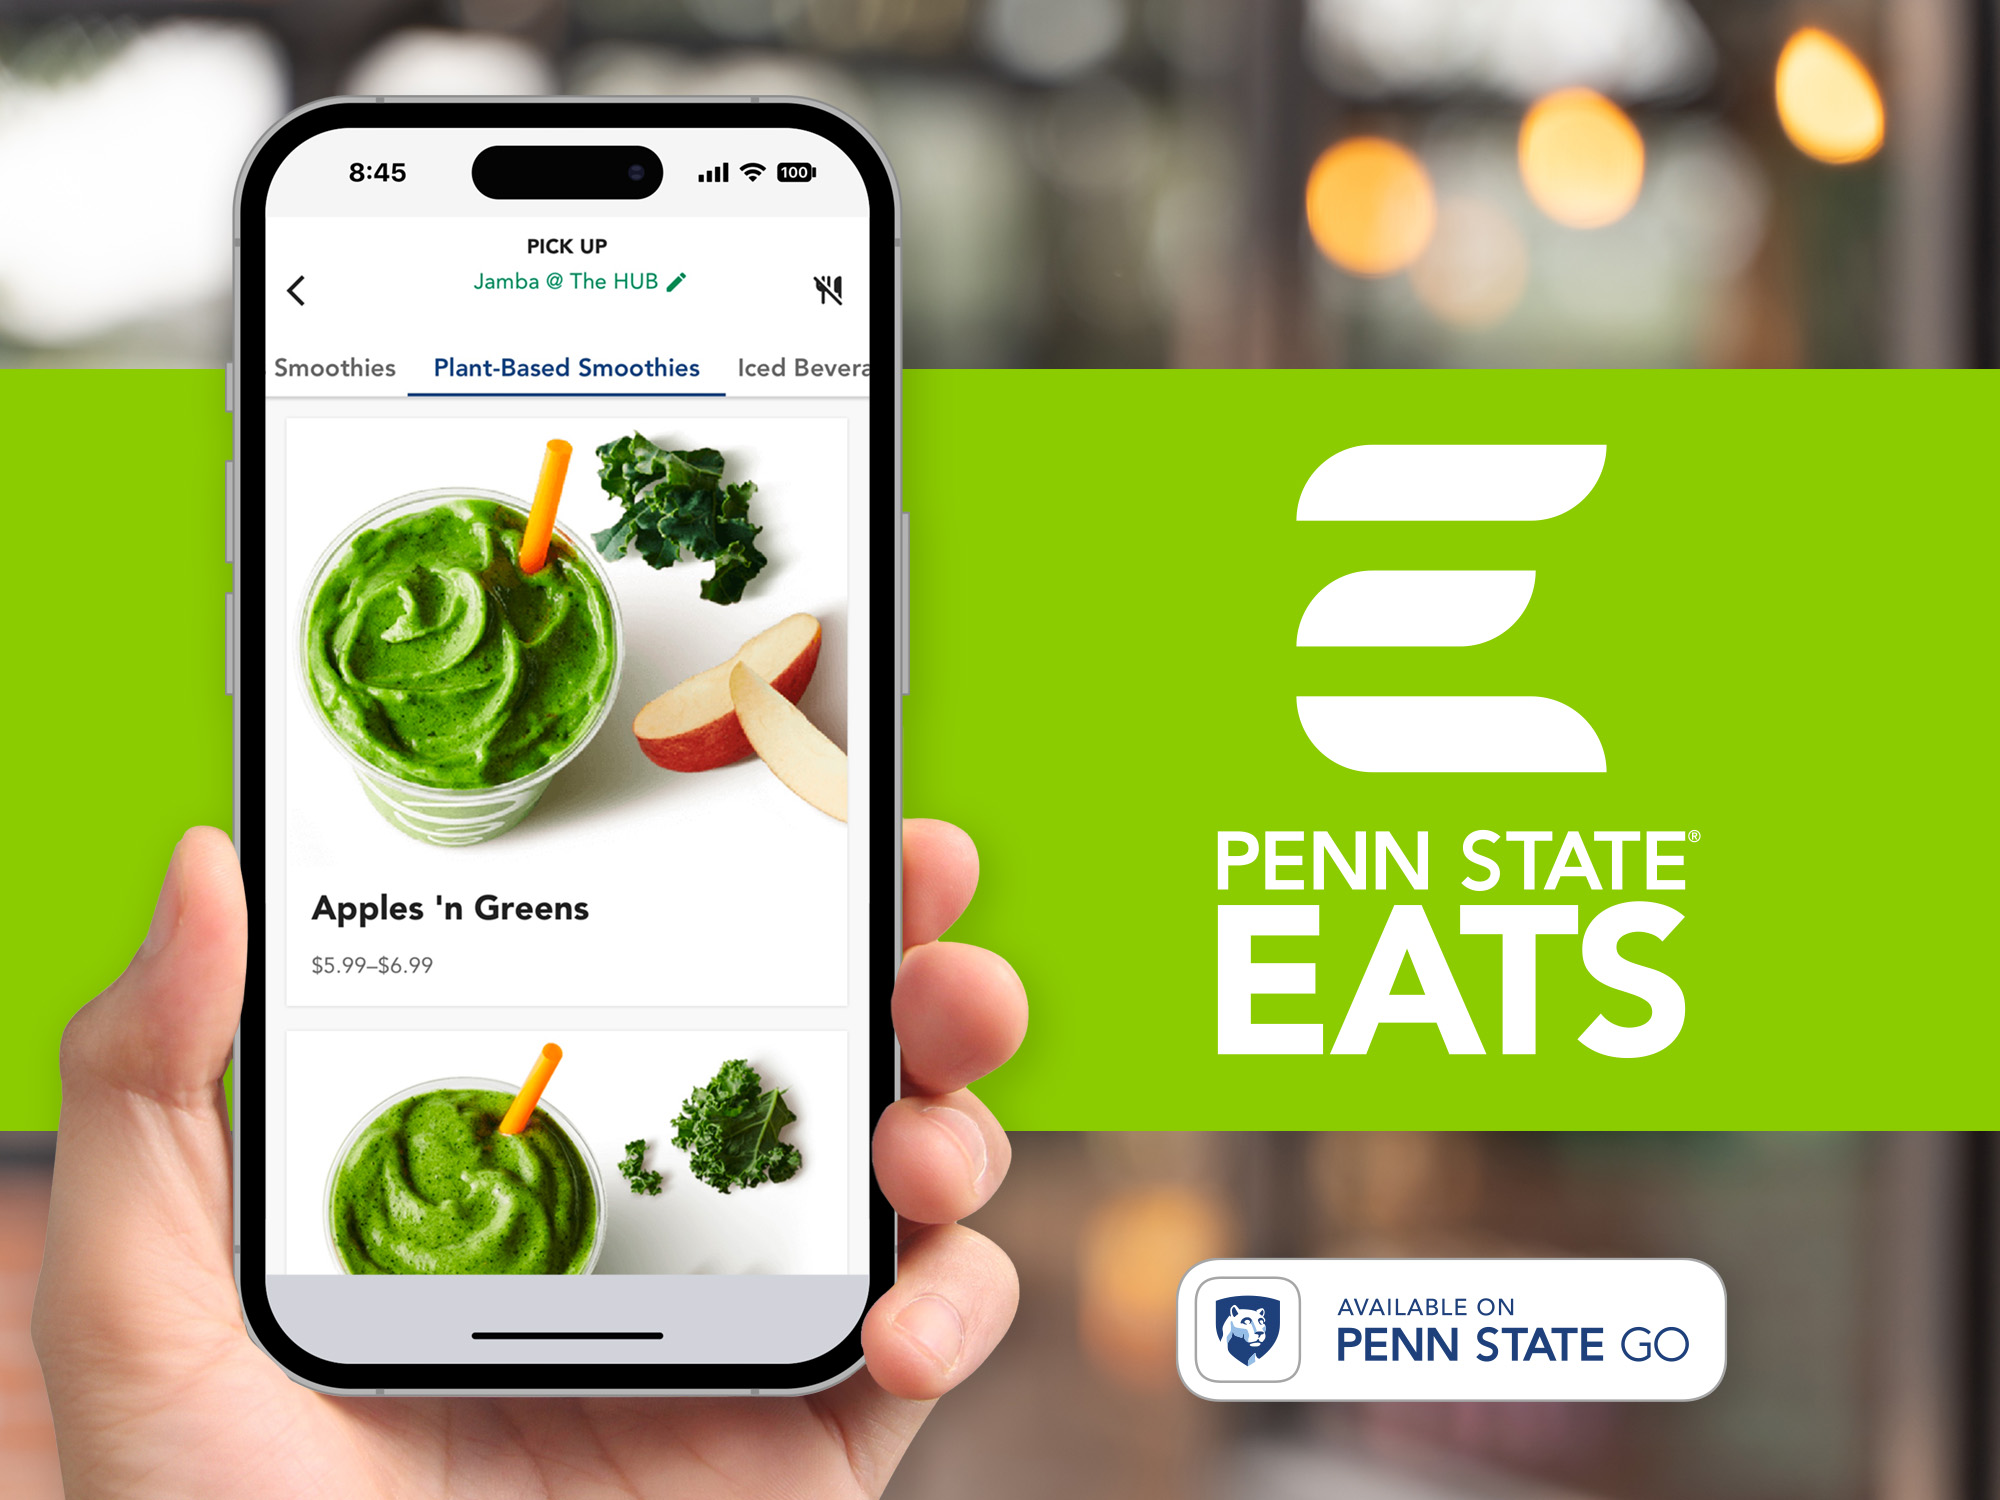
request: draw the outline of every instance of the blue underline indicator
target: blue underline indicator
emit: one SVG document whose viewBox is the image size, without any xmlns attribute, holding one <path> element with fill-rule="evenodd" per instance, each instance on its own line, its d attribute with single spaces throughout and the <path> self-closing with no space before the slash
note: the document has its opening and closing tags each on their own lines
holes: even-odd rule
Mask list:
<svg viewBox="0 0 2000 1500">
<path fill-rule="evenodd" d="M 508 391 L 500 392 L 453 391 L 449 392 L 406 392 L 408 398 L 477 399 L 525 398 L 612 399 L 720 398 L 727 396 L 725 392 L 692 392 L 688 391 L 652 392 L 619 391 L 598 393 L 565 391 L 559 392 L 540 392 Z"/>
</svg>

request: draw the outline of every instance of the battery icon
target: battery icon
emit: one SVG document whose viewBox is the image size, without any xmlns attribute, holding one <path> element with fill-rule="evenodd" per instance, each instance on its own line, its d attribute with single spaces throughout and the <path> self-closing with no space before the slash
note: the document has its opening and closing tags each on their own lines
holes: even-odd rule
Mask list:
<svg viewBox="0 0 2000 1500">
<path fill-rule="evenodd" d="M 781 182 L 810 182 L 816 177 L 816 168 L 811 162 L 779 162 L 776 168 L 777 179 Z"/>
</svg>

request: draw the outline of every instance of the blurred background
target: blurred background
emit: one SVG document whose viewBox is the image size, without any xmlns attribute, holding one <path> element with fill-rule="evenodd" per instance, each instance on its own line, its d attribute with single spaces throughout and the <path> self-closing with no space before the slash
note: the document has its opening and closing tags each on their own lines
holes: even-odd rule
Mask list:
<svg viewBox="0 0 2000 1500">
<path fill-rule="evenodd" d="M 283 0 L 79 5 L 63 0 L 0 1 L 0 363 L 216 365 L 228 348 L 228 201 L 247 146 L 291 105 L 333 93 L 809 94 L 842 106 L 876 133 L 897 165 L 906 207 L 907 362 L 913 366 L 1992 365 L 1996 344 L 1994 0 Z"/>
<path fill-rule="evenodd" d="M 905 201 L 906 362 L 913 366 L 1994 365 L 2000 345 L 1996 0 L 320 0 L 103 6 L 0 0 L 0 365 L 214 365 L 228 357 L 230 195 L 245 150 L 288 107 L 330 93 L 806 94 L 840 105 L 875 131 L 895 162 Z M 933 1414 L 891 1490 L 898 1497 L 1263 1497 L 1997 1500 L 1995 1148 L 1985 1135 L 1035 1135 L 1018 1138 L 1012 1182 L 978 1221 L 1021 1265 L 1022 1315 L 990 1366 Z M 1248 1252 L 1305 1255 L 1695 1254 L 1718 1267 L 1731 1293 L 1731 1368 L 1718 1393 L 1691 1406 L 1208 1406 L 1183 1392 L 1172 1371 L 1173 1286 L 1194 1260 Z M 49 1138 L 0 1135 L 0 1495 L 58 1495 L 47 1412 L 26 1331 L 47 1200 Z"/>
<path fill-rule="evenodd" d="M 1010 1180 L 972 1223 L 1013 1255 L 1022 1279 L 1019 1318 L 987 1366 L 936 1407 L 888 1491 L 893 1500 L 1685 1500 L 1993 1500 L 2000 1487 L 1995 1451 L 1995 1151 L 1985 1135 L 1031 1133 L 1016 1135 Z M 1688 1404 L 1209 1404 L 1180 1387 L 1174 1359 L 1176 1285 L 1190 1264 L 1231 1253 L 1285 1256 L 1698 1256 L 1720 1272 L 1729 1295 L 1729 1369 L 1715 1394 Z M 0 1496 L 46 1500 L 60 1496 L 48 1411 L 26 1332 L 48 1196 L 49 1138 L 0 1135 Z"/>
</svg>

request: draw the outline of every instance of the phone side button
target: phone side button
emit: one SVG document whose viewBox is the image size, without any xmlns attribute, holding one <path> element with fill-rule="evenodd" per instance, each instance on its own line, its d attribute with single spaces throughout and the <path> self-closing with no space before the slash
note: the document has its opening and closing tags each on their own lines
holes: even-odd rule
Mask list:
<svg viewBox="0 0 2000 1500">
<path fill-rule="evenodd" d="M 225 563 L 233 566 L 236 531 L 237 481 L 236 462 L 228 459 L 225 463 L 225 515 Z"/>
<path fill-rule="evenodd" d="M 910 579 L 911 568 L 910 545 L 910 513 L 904 511 L 900 513 L 899 551 L 899 617 L 901 692 L 907 697 L 911 690 L 910 660 L 911 656 Z"/>
<path fill-rule="evenodd" d="M 237 614 L 234 593 L 225 594 L 225 640 L 224 644 L 225 666 L 225 695 L 233 697 L 235 680 L 236 656 Z"/>
<path fill-rule="evenodd" d="M 224 409 L 226 415 L 234 415 L 234 391 L 235 381 L 233 361 L 225 362 L 224 371 L 225 380 L 224 387 Z"/>
</svg>

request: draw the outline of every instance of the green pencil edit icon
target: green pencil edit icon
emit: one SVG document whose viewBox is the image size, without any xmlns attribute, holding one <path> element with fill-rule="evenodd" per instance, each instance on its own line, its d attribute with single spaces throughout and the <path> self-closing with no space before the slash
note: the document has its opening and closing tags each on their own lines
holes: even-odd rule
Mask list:
<svg viewBox="0 0 2000 1500">
<path fill-rule="evenodd" d="M 678 273 L 666 286 L 664 290 L 670 294 L 679 284 L 686 279 L 685 273 Z"/>
</svg>

